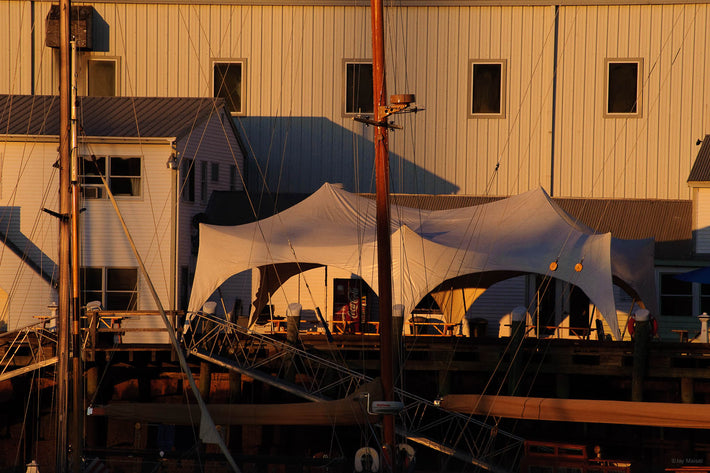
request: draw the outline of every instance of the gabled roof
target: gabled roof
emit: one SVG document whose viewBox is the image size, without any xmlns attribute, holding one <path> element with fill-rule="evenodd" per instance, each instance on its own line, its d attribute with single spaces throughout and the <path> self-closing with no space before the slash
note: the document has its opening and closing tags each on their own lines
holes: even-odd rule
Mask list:
<svg viewBox="0 0 710 473">
<path fill-rule="evenodd" d="M 701 146 L 690 173 L 687 182 L 710 182 L 710 135 L 705 135 Z"/>
<path fill-rule="evenodd" d="M 224 100 L 219 98 L 175 98 L 153 97 L 78 97 L 79 123 L 82 135 L 97 137 L 181 137 L 213 114 L 225 108 Z M 59 96 L 19 95 L 0 95 L 0 135 L 42 135 L 59 136 Z"/>
</svg>

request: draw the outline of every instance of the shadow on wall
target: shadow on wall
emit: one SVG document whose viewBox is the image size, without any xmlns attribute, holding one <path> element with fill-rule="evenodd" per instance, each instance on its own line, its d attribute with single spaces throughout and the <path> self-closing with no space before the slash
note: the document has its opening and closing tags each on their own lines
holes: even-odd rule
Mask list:
<svg viewBox="0 0 710 473">
<path fill-rule="evenodd" d="M 0 242 L 4 245 L 21 259 L 35 272 L 54 287 L 56 284 L 53 278 L 58 276 L 58 271 L 57 264 L 37 247 L 29 238 L 22 233 L 20 224 L 21 220 L 21 211 L 20 207 L 11 206 L 13 207 L 0 207 Z"/>
<path fill-rule="evenodd" d="M 342 183 L 345 190 L 352 192 L 374 192 L 374 162 L 373 127 L 354 122 L 351 130 L 322 117 L 237 117 L 234 122 L 251 156 L 247 162 L 247 178 L 252 191 L 261 190 L 262 173 L 271 192 L 310 193 L 316 190 L 325 182 Z M 452 194 L 458 191 L 457 186 L 417 166 L 400 155 L 390 153 L 390 180 L 393 193 L 423 193 L 435 189 L 438 194 Z"/>
</svg>

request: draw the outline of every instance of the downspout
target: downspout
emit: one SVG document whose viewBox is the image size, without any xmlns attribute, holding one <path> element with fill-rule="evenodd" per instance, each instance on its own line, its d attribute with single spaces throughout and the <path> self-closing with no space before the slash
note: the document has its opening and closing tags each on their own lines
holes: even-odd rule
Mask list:
<svg viewBox="0 0 710 473">
<path fill-rule="evenodd" d="M 169 311 L 175 311 L 178 307 L 178 303 L 177 299 L 178 289 L 177 271 L 178 259 L 177 255 L 178 251 L 178 226 L 177 224 L 179 212 L 178 186 L 179 176 L 178 156 L 176 140 L 175 138 L 171 144 L 172 149 L 170 157 L 166 165 L 170 171 L 171 189 L 170 198 L 171 198 L 170 261 L 170 272 L 169 279 L 170 283 L 169 296 Z"/>
<path fill-rule="evenodd" d="M 559 5 L 555 5 L 554 10 L 554 34 L 553 57 L 552 97 L 551 136 L 551 150 L 550 183 L 549 193 L 550 197 L 554 196 L 555 154 L 556 124 L 557 83 L 558 59 L 559 23 Z"/>
</svg>

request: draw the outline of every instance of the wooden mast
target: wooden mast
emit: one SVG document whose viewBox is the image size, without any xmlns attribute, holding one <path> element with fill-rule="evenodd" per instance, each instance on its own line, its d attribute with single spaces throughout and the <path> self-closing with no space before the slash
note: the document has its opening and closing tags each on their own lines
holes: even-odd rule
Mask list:
<svg viewBox="0 0 710 473">
<path fill-rule="evenodd" d="M 74 105 L 76 100 L 73 76 L 75 50 L 71 35 L 71 0 L 60 0 L 60 24 L 59 28 L 60 54 L 59 101 L 60 105 L 59 156 L 60 175 L 59 180 L 60 207 L 59 230 L 59 259 L 58 314 L 57 329 L 58 333 L 57 416 L 56 472 L 81 471 L 83 413 L 80 352 L 79 322 L 80 318 L 78 276 L 79 267 L 78 256 L 78 224 L 79 186 L 76 154 L 77 146 Z M 72 417 L 70 422 L 69 413 L 70 397 L 72 398 Z M 69 446 L 71 446 L 71 465 L 68 461 Z M 70 396 L 70 379 L 72 386 Z"/>
<path fill-rule="evenodd" d="M 58 317 L 57 326 L 58 336 L 57 351 L 58 361 L 57 384 L 57 419 L 58 425 L 56 451 L 56 473 L 63 473 L 67 468 L 67 447 L 69 440 L 68 406 L 69 392 L 69 360 L 70 302 L 70 237 L 71 231 L 69 217 L 71 205 L 70 184 L 70 85 L 71 74 L 70 67 L 70 0 L 60 0 L 60 23 L 59 27 L 60 51 L 60 97 L 59 161 L 60 175 L 59 182 L 60 204 L 59 235 L 59 258 Z"/>
<path fill-rule="evenodd" d="M 373 76 L 374 120 L 377 124 L 374 129 L 376 184 L 376 223 L 377 245 L 380 341 L 380 367 L 384 401 L 394 401 L 393 358 L 392 337 L 392 287 L 391 264 L 391 237 L 389 195 L 389 176 L 388 131 L 385 121 L 386 95 L 384 52 L 384 10 L 382 0 L 371 0 L 372 41 L 373 55 Z M 395 440 L 394 421 L 394 414 L 384 414 L 383 419 L 383 445 L 384 461 L 387 468 L 392 469 Z"/>
</svg>

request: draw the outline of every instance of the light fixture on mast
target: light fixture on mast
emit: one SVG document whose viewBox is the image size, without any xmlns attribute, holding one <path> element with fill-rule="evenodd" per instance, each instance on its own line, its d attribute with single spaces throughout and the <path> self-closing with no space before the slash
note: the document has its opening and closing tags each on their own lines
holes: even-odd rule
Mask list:
<svg viewBox="0 0 710 473">
<path fill-rule="evenodd" d="M 405 113 L 415 113 L 425 109 L 415 106 L 415 94 L 395 94 L 390 97 L 390 104 L 379 106 L 379 114 L 382 118 L 381 121 L 374 120 L 366 116 L 360 115 L 353 117 L 353 120 L 369 125 L 391 129 L 402 129 L 402 127 L 391 122 L 387 123 L 386 118 L 394 114 Z"/>
</svg>

